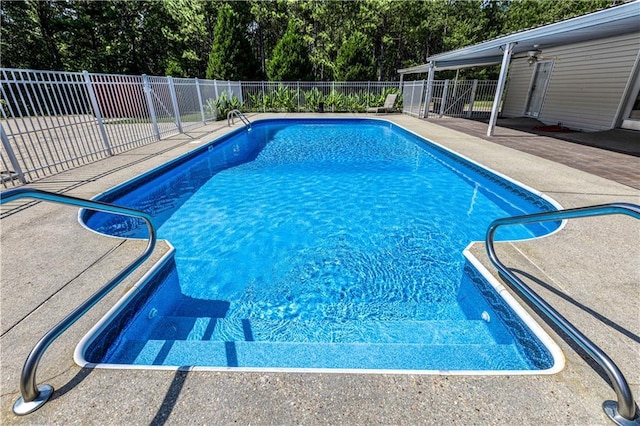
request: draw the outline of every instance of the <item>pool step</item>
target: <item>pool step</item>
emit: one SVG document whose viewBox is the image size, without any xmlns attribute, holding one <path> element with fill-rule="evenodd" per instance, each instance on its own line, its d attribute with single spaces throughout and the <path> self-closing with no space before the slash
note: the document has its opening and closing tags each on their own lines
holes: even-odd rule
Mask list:
<svg viewBox="0 0 640 426">
<path fill-rule="evenodd" d="M 354 320 L 337 322 L 329 320 L 277 320 L 210 318 L 206 317 L 164 317 L 158 319 L 150 334 L 149 339 L 230 341 L 311 342 L 351 343 L 355 342 L 370 343 L 382 343 L 461 344 L 492 344 L 496 343 L 485 321 L 481 320 L 389 321 Z"/>
<path fill-rule="evenodd" d="M 328 319 L 347 320 L 359 320 L 373 318 L 377 320 L 447 320 L 466 319 L 465 315 L 456 301 L 427 303 L 388 301 L 383 300 L 379 301 L 355 302 L 351 301 L 307 303 L 303 306 L 296 302 L 247 301 L 240 303 L 232 303 L 223 308 L 219 305 L 226 302 L 194 299 L 189 299 L 177 306 L 173 312 L 173 316 L 200 317 L 226 317 L 254 319 L 269 319 L 280 320 L 294 317 L 305 320 L 324 320 Z"/>
<path fill-rule="evenodd" d="M 147 341 L 126 341 L 111 356 L 108 362 L 126 364 L 180 366 L 279 368 L 312 368 L 420 370 L 504 370 L 521 369 L 524 362 L 514 345 L 457 345 L 453 344 L 439 345 L 369 343 L 320 343 L 230 342 L 187 340 L 151 340 Z"/>
</svg>

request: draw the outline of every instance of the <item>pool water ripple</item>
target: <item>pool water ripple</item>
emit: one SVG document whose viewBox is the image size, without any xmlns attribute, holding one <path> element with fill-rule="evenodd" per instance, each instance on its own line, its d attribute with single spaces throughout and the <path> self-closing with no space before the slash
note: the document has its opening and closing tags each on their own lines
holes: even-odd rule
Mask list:
<svg viewBox="0 0 640 426">
<path fill-rule="evenodd" d="M 357 359 L 364 347 L 349 344 L 460 345 L 463 339 L 481 361 L 510 368 L 527 360 L 519 355 L 517 362 L 508 358 L 520 350 L 510 349 L 490 362 L 479 342 L 492 347 L 497 335 L 505 345 L 516 345 L 521 336 L 511 336 L 504 326 L 483 321 L 481 313 L 498 318 L 493 306 L 484 300 L 474 280 L 465 279 L 463 250 L 471 241 L 481 240 L 490 221 L 508 215 L 515 209 L 534 211 L 539 207 L 514 196 L 501 206 L 505 190 L 493 195 L 492 184 L 480 176 L 475 182 L 465 177 L 476 172 L 449 160 L 412 135 L 380 122 L 354 123 L 294 122 L 290 125 L 262 126 L 256 124 L 251 132 L 232 137 L 198 157 L 199 172 L 184 172 L 177 185 L 162 180 L 147 185 L 156 189 L 123 196 L 120 200 L 158 213 L 159 237 L 169 240 L 175 248 L 175 265 L 178 279 L 161 285 L 145 306 L 166 305 L 157 319 L 137 319 L 127 328 L 173 339 L 193 341 L 212 340 L 238 343 L 239 358 L 254 359 L 262 345 L 244 346 L 239 341 L 258 341 L 262 344 L 327 342 L 347 345 Z M 127 336 L 124 359 L 148 360 L 155 349 Z M 108 233 L 123 227 L 130 233 L 134 226 L 93 215 L 88 224 Z M 214 316 L 196 314 L 182 300 L 225 305 L 224 311 Z M 528 238 L 537 235 L 530 228 L 516 227 L 498 236 L 503 239 Z M 464 363 L 439 369 L 475 368 L 476 362 Z M 298 358 L 318 350 L 300 345 Z M 340 355 L 334 369 L 352 364 Z M 329 367 L 332 348 L 318 366 Z M 274 361 L 276 367 L 287 367 L 294 359 Z M 423 355 L 435 349 L 407 346 Z M 380 356 L 396 349 L 375 346 Z M 170 186 L 175 193 L 158 195 L 159 189 Z M 197 175 L 197 185 L 189 186 L 187 176 Z M 436 357 L 441 363 L 452 355 L 446 351 Z M 381 368 L 386 362 L 361 368 Z M 269 346 L 275 355 L 281 349 Z M 136 359 L 130 348 L 140 352 Z M 262 364 L 264 360 L 246 362 Z"/>
</svg>

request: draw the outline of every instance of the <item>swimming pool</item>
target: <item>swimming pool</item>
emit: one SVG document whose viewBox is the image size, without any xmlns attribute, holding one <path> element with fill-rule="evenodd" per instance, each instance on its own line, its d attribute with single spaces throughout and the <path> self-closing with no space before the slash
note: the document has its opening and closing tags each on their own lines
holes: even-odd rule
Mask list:
<svg viewBox="0 0 640 426">
<path fill-rule="evenodd" d="M 152 214 L 160 236 L 176 247 L 82 342 L 75 358 L 83 365 L 269 369 L 316 369 L 370 371 L 553 371 L 560 365 L 558 349 L 510 297 L 504 295 L 498 283 L 478 272 L 483 268 L 463 251 L 470 242 L 482 239 L 489 223 L 497 217 L 555 209 L 551 201 L 386 121 L 366 119 L 256 120 L 251 131 L 239 130 L 102 195 L 97 199 L 144 210 Z M 90 228 L 113 236 L 143 237 L 144 229 L 135 220 L 99 213 L 83 212 L 82 219 Z M 504 239 L 532 238 L 555 231 L 559 223 L 515 228 L 497 237 Z"/>
</svg>

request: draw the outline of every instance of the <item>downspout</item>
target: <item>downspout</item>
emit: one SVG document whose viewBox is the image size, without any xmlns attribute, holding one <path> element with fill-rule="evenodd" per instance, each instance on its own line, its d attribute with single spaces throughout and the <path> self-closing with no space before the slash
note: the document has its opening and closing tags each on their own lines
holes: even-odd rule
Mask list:
<svg viewBox="0 0 640 426">
<path fill-rule="evenodd" d="M 515 43 L 515 42 L 505 44 L 504 51 L 500 72 L 497 86 L 488 127 L 487 132 L 487 136 L 492 137 L 497 120 L 501 100 L 505 84 L 508 68 Z"/>
</svg>

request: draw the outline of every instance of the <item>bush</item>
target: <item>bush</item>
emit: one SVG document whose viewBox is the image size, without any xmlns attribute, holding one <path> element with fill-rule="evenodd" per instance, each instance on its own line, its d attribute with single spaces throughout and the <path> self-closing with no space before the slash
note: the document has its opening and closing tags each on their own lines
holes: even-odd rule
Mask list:
<svg viewBox="0 0 640 426">
<path fill-rule="evenodd" d="M 242 105 L 237 97 L 234 95 L 229 96 L 228 92 L 223 92 L 218 99 L 209 99 L 205 107 L 205 111 L 207 115 L 214 115 L 218 121 L 221 120 L 226 119 L 228 112 L 234 109 L 240 109 Z"/>
</svg>

